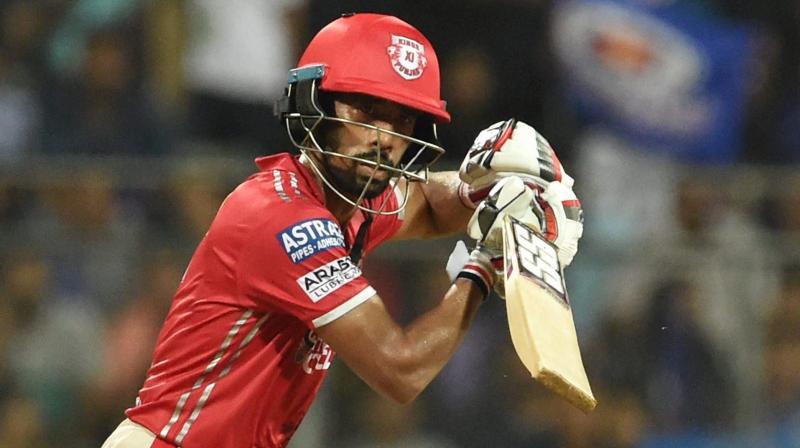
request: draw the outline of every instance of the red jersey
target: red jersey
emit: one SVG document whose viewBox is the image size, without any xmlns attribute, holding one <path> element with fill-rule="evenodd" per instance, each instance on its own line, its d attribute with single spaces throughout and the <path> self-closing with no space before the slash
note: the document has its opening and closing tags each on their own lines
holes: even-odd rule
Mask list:
<svg viewBox="0 0 800 448">
<path fill-rule="evenodd" d="M 284 447 L 308 410 L 334 357 L 334 352 L 313 330 L 338 318 L 376 294 L 348 253 L 365 215 L 358 211 L 344 230 L 324 206 L 323 193 L 309 171 L 288 153 L 255 160 L 261 171 L 246 180 L 227 197 L 192 258 L 158 338 L 151 365 L 135 406 L 126 411 L 127 417 L 151 430 L 162 440 L 184 447 Z M 394 234 L 400 228 L 402 216 L 375 216 L 363 241 L 365 254 Z M 389 194 L 389 207 L 396 207 L 398 199 L 389 189 L 373 201 L 379 204 Z"/>
</svg>

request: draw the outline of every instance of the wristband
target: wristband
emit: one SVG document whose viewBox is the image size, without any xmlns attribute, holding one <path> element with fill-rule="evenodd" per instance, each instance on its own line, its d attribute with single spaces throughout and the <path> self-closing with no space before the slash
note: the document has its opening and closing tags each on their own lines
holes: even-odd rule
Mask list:
<svg viewBox="0 0 800 448">
<path fill-rule="evenodd" d="M 456 278 L 464 278 L 473 281 L 480 290 L 482 295 L 484 302 L 488 296 L 489 292 L 489 288 L 485 282 L 480 275 L 474 273 L 469 271 L 461 271 Z"/>
<path fill-rule="evenodd" d="M 483 187 L 474 190 L 470 185 L 462 181 L 458 189 L 458 195 L 463 205 L 467 208 L 473 210 L 477 209 L 479 203 L 485 199 L 495 184 L 495 181 Z"/>
<path fill-rule="evenodd" d="M 493 284 L 493 276 L 485 267 L 480 264 L 475 262 L 475 260 L 470 260 L 462 269 L 455 278 L 465 278 L 474 281 L 483 294 L 484 301 L 488 296 Z"/>
<path fill-rule="evenodd" d="M 475 210 L 478 204 L 470 198 L 470 186 L 466 183 L 462 181 L 458 188 L 458 195 L 461 202 L 463 206 L 471 210 Z"/>
</svg>

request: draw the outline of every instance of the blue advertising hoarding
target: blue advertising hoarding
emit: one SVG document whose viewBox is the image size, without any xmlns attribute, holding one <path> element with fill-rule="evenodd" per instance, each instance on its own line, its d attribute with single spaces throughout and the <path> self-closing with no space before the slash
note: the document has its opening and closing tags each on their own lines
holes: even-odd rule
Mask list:
<svg viewBox="0 0 800 448">
<path fill-rule="evenodd" d="M 553 18 L 553 35 L 554 49 L 561 63 L 570 98 L 576 102 L 578 109 L 589 122 L 603 125 L 638 146 L 656 151 L 667 151 L 683 161 L 724 164 L 735 160 L 740 149 L 743 119 L 747 98 L 748 81 L 751 76 L 755 31 L 708 14 L 702 14 L 681 2 L 650 2 L 627 0 L 567 0 L 557 4 Z"/>
</svg>

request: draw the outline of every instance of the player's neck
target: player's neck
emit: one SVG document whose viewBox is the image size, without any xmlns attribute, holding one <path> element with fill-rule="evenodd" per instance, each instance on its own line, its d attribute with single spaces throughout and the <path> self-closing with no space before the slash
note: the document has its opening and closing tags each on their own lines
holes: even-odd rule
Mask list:
<svg viewBox="0 0 800 448">
<path fill-rule="evenodd" d="M 355 214 L 358 208 L 345 201 L 330 189 L 326 186 L 323 186 L 323 190 L 325 194 L 325 207 L 336 217 L 340 224 L 344 227 Z"/>
</svg>

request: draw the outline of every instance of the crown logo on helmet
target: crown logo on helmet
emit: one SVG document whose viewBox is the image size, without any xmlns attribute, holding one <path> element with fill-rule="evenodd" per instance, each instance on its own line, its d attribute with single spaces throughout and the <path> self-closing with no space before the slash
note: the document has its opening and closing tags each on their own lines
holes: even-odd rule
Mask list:
<svg viewBox="0 0 800 448">
<path fill-rule="evenodd" d="M 414 40 L 402 36 L 392 35 L 392 45 L 387 47 L 387 52 L 389 56 L 392 67 L 401 77 L 407 80 L 413 80 L 422 76 L 424 70 L 427 66 L 427 60 L 424 54 L 425 50 L 422 44 Z"/>
</svg>

